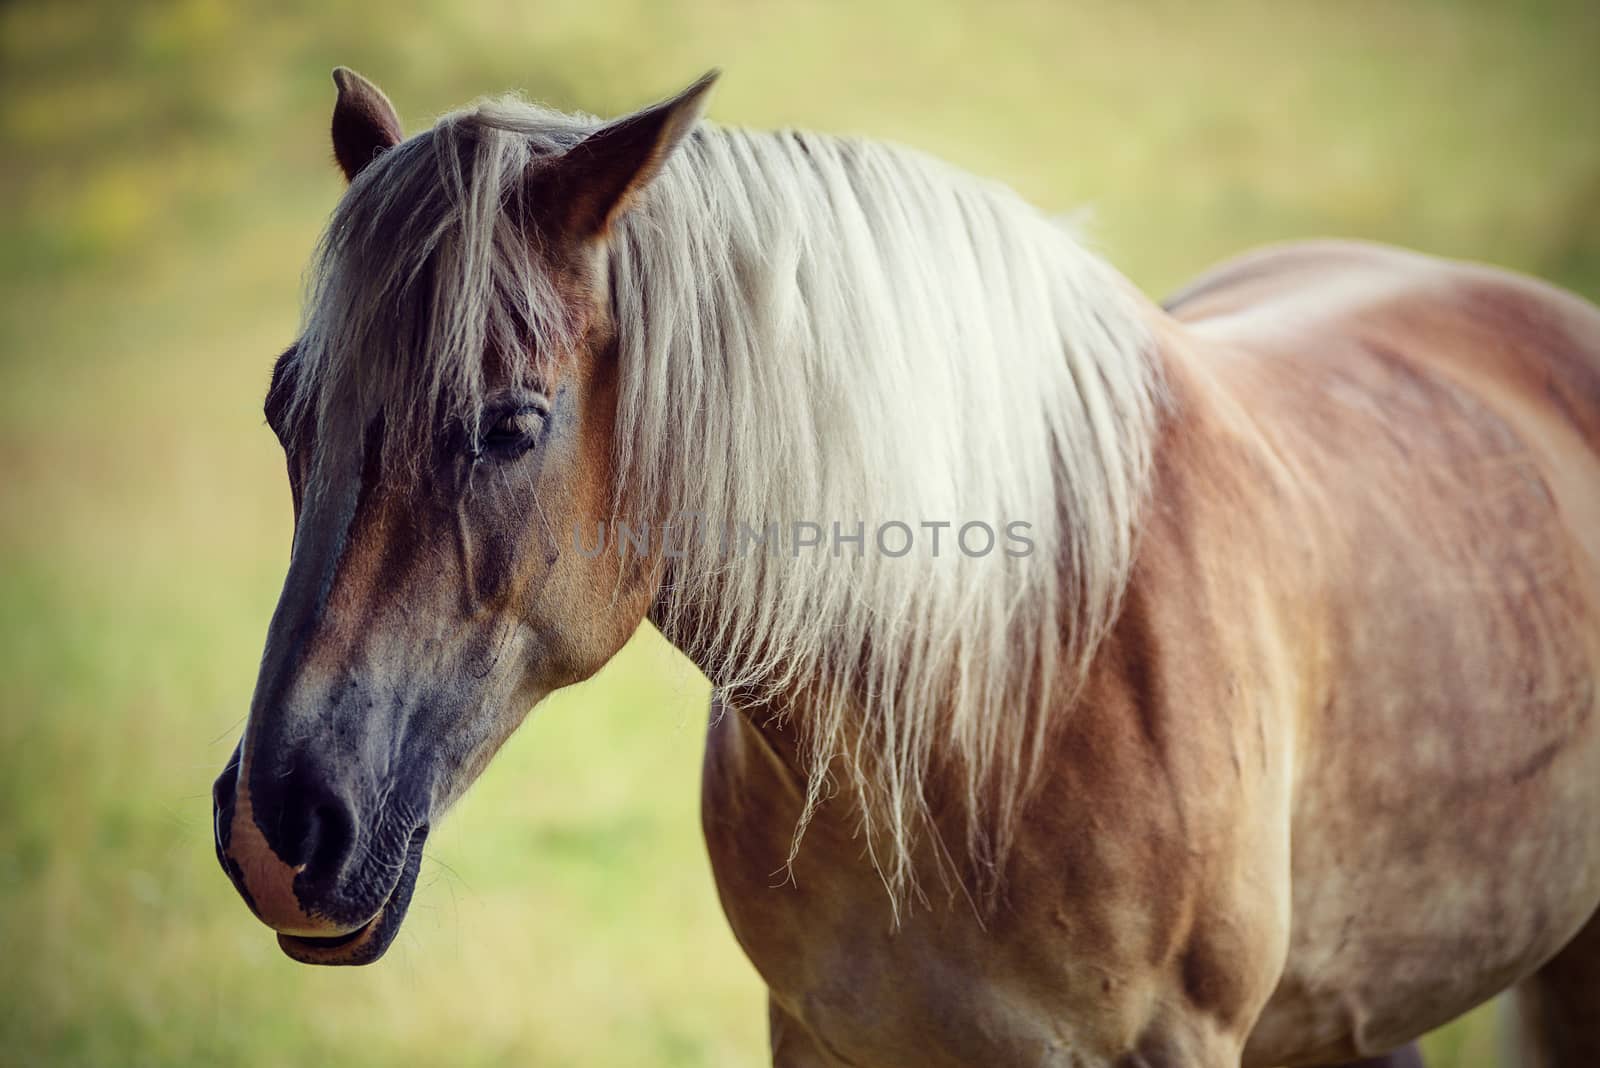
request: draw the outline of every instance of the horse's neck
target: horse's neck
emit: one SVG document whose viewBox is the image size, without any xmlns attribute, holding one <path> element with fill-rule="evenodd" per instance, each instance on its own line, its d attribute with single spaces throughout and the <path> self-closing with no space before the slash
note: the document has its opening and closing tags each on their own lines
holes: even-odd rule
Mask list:
<svg viewBox="0 0 1600 1068">
<path fill-rule="evenodd" d="M 947 761 L 965 778 L 955 796 L 1009 810 L 1033 764 L 1039 722 L 1056 674 L 1077 674 L 1106 626 L 1128 566 L 1160 383 L 1142 352 L 1148 341 L 1139 319 L 1161 314 L 1048 223 L 1010 201 L 995 200 L 997 242 L 953 259 L 974 271 L 992 261 L 1016 262 L 1012 288 L 974 281 L 963 302 L 942 287 L 975 280 L 953 267 L 948 279 L 897 259 L 913 289 L 899 305 L 887 294 L 862 293 L 876 303 L 793 311 L 817 316 L 818 329 L 785 329 L 769 353 L 759 332 L 639 333 L 635 368 L 689 368 L 706 381 L 693 397 L 672 393 L 674 441 L 649 422 L 627 448 L 644 462 L 670 456 L 679 467 L 652 470 L 639 497 L 654 508 L 698 510 L 716 522 L 805 520 L 820 522 L 1037 521 L 1043 551 L 1032 560 L 964 559 L 841 562 L 803 574 L 804 561 L 699 554 L 669 561 L 651 619 L 717 683 L 760 686 L 774 675 L 782 712 L 796 725 L 814 794 L 837 754 L 863 794 L 888 794 L 896 828 L 910 825 L 906 809 L 921 806 L 927 769 Z M 706 395 L 744 405 L 744 417 L 769 421 L 733 427 L 712 419 L 695 434 Z M 673 354 L 665 346 L 705 344 L 710 336 L 729 346 L 714 360 L 703 347 Z M 707 293 L 720 301 L 749 299 L 761 286 Z M 862 362 L 860 348 L 882 337 L 884 360 Z M 712 322 L 761 323 L 770 314 L 726 314 Z M 664 304 L 658 299 L 618 318 L 635 323 Z M 850 326 L 870 313 L 884 317 L 881 331 Z M 931 319 L 901 314 L 927 306 Z"/>
</svg>

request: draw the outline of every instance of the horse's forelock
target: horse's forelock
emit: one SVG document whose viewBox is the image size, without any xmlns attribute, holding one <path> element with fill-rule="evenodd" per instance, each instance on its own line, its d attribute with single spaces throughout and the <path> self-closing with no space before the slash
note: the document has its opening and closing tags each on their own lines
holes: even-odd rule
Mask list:
<svg viewBox="0 0 1600 1068">
<path fill-rule="evenodd" d="M 357 177 L 339 204 L 320 242 L 309 277 L 307 312 L 296 348 L 294 390 L 288 405 L 289 423 L 314 432 L 331 421 L 366 423 L 381 412 L 385 420 L 384 467 L 389 472 L 414 470 L 452 423 L 474 434 L 487 383 L 497 377 L 541 378 L 548 369 L 538 365 L 570 349 L 573 320 L 546 265 L 522 190 L 530 162 L 557 153 L 587 127 L 583 121 L 509 100 L 488 102 L 441 119 L 437 125 L 384 153 Z"/>
</svg>

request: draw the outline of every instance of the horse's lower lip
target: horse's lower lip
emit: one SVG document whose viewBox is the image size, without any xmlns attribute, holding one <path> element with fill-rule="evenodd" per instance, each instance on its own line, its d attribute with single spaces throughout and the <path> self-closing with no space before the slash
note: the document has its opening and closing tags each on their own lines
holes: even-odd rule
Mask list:
<svg viewBox="0 0 1600 1068">
<path fill-rule="evenodd" d="M 298 936 L 279 933 L 278 938 L 280 947 L 286 955 L 302 963 L 321 964 L 346 964 L 369 963 L 377 959 L 387 949 L 386 945 L 370 947 L 376 951 L 370 951 L 366 943 L 378 930 L 388 908 L 387 904 L 360 928 L 342 935 L 326 937 Z"/>
<path fill-rule="evenodd" d="M 342 935 L 330 936 L 309 936 L 287 935 L 283 936 L 295 942 L 311 948 L 322 949 L 337 949 L 349 945 L 370 931 L 383 917 L 384 909 L 380 908 L 374 916 L 359 927 Z"/>
<path fill-rule="evenodd" d="M 427 827 L 423 826 L 413 833 L 398 881 L 385 902 L 372 917 L 355 930 L 339 935 L 324 937 L 278 934 L 279 948 L 290 958 L 302 963 L 325 965 L 357 965 L 373 963 L 384 955 L 397 933 L 408 908 L 418 873 Z"/>
</svg>

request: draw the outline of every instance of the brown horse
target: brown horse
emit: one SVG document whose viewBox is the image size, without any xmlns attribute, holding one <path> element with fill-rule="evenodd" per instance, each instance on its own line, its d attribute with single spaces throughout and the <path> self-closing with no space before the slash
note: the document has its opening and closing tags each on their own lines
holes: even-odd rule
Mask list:
<svg viewBox="0 0 1600 1068">
<path fill-rule="evenodd" d="M 1530 1064 L 1600 1065 L 1600 311 L 1535 280 L 1377 247 L 1329 243 L 1265 250 L 1215 270 L 1160 309 L 1007 191 L 880 143 L 724 129 L 699 120 L 709 78 L 668 102 L 608 124 L 505 101 L 482 104 L 407 140 L 385 96 L 341 69 L 332 140 L 349 185 L 319 253 L 303 332 L 275 367 L 265 411 L 285 450 L 297 518 L 292 556 L 242 742 L 215 789 L 218 858 L 248 903 L 298 961 L 363 964 L 383 954 L 406 912 L 425 835 L 535 703 L 604 665 L 647 615 L 717 684 L 704 767 L 704 826 L 723 906 L 768 987 L 773 1061 L 788 1066 L 1315 1064 L 1382 1054 L 1510 988 Z"/>
</svg>

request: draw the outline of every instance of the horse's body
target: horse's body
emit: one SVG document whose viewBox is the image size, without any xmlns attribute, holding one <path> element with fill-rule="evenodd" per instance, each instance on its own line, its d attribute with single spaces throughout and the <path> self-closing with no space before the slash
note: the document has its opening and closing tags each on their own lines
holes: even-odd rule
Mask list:
<svg viewBox="0 0 1600 1068">
<path fill-rule="evenodd" d="M 382 955 L 403 917 L 426 832 L 540 697 L 599 669 L 648 611 L 720 686 L 704 770 L 704 825 L 720 893 L 736 934 L 769 986 L 774 1060 L 785 1067 L 1314 1064 L 1384 1053 L 1514 985 L 1535 1064 L 1600 1064 L 1600 702 L 1600 311 L 1521 277 L 1358 245 L 1291 246 L 1229 264 L 1156 309 L 1011 196 L 869 144 L 694 129 L 706 86 L 608 126 L 515 105 L 458 115 L 409 143 L 381 92 L 341 71 L 334 152 L 354 184 L 331 227 L 306 332 L 275 369 L 267 416 L 286 447 L 297 513 L 296 545 L 240 752 L 216 784 L 219 858 L 247 900 L 297 960 L 361 964 Z M 825 521 L 964 507 L 953 519 L 1033 517 L 1046 554 L 918 562 L 835 553 L 820 566 L 659 550 L 624 565 L 567 549 L 559 532 L 638 509 L 691 508 L 757 523 L 788 502 Z"/>
<path fill-rule="evenodd" d="M 1323 1063 L 1396 1047 L 1521 980 L 1547 1010 L 1535 1021 L 1569 1065 L 1595 1063 L 1600 1005 L 1600 708 L 1600 315 L 1577 300 L 1526 280 L 1373 247 L 1316 244 L 1261 253 L 1216 271 L 1173 301 L 1159 337 L 1175 395 L 1126 607 L 1049 754 L 1047 778 L 1011 871 L 1009 905 L 978 929 L 962 901 L 911 912 L 895 931 L 873 872 L 853 862 L 852 821 L 819 816 L 790 887 L 771 889 L 799 803 L 784 741 L 762 715 L 713 718 L 705 770 L 705 826 L 724 904 L 745 947 L 771 986 L 779 1064 L 1081 1064 L 1137 1051 L 1150 1064 L 1230 1064 L 1247 1032 L 1246 1064 Z"/>
</svg>

